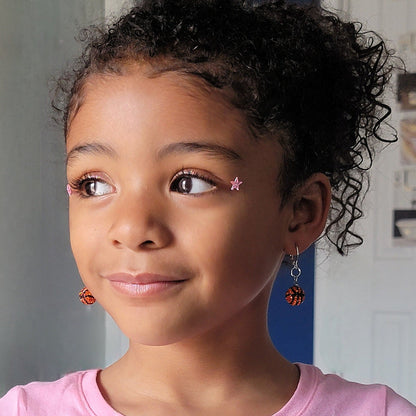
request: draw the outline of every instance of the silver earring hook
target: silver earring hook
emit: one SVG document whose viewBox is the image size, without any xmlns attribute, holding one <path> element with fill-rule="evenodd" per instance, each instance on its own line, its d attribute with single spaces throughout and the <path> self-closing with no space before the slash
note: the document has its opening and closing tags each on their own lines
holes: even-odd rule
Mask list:
<svg viewBox="0 0 416 416">
<path fill-rule="evenodd" d="M 298 264 L 299 254 L 299 250 L 297 244 L 296 247 L 296 253 L 295 255 L 291 255 L 292 263 L 292 268 L 290 272 L 291 277 L 294 279 L 294 282 L 296 285 L 301 274 L 301 270 Z"/>
</svg>

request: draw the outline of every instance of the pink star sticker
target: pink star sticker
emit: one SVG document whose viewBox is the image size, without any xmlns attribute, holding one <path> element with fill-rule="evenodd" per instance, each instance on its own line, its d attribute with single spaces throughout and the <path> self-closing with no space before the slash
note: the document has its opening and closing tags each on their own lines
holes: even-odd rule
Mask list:
<svg viewBox="0 0 416 416">
<path fill-rule="evenodd" d="M 232 181 L 230 181 L 231 185 L 232 183 L 231 190 L 235 190 L 239 191 L 239 187 L 243 182 L 238 180 L 240 179 L 237 177 Z"/>
<path fill-rule="evenodd" d="M 69 184 L 67 184 L 66 189 L 69 196 L 73 195 L 72 194 L 72 189 Z"/>
</svg>

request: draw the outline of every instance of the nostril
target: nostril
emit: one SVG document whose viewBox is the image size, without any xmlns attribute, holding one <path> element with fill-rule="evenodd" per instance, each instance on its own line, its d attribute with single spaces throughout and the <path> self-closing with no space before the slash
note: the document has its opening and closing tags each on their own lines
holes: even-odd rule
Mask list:
<svg viewBox="0 0 416 416">
<path fill-rule="evenodd" d="M 118 247 L 122 246 L 121 242 L 117 240 L 113 240 L 113 245 L 117 247 Z"/>
<path fill-rule="evenodd" d="M 156 244 L 151 240 L 147 240 L 143 242 L 140 245 L 141 247 L 152 246 Z"/>
</svg>

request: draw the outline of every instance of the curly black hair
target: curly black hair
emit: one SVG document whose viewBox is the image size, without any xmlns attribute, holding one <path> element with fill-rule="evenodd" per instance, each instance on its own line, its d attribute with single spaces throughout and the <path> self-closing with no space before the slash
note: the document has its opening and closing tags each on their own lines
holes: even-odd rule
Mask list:
<svg viewBox="0 0 416 416">
<path fill-rule="evenodd" d="M 245 112 L 255 139 L 271 137 L 279 141 L 284 149 L 284 162 L 278 180 L 278 190 L 282 193 L 284 203 L 295 189 L 314 173 L 323 172 L 329 178 L 333 191 L 330 215 L 325 234 L 341 254 L 347 254 L 348 248 L 362 244 L 362 237 L 352 230 L 352 224 L 362 216 L 361 203 L 367 188 L 367 170 L 371 167 L 378 144 L 396 140 L 394 128 L 385 138 L 383 126 L 392 110 L 380 100 L 393 69 L 392 55 L 381 38 L 373 32 L 364 32 L 358 23 L 344 23 L 335 15 L 316 7 L 291 4 L 281 0 L 256 3 L 238 0 L 145 0 L 138 2 L 128 13 L 109 25 L 95 26 L 83 31 L 84 52 L 71 71 L 60 78 L 58 85 L 60 104 L 55 100 L 55 108 L 61 112 L 65 133 L 82 100 L 83 87 L 89 75 L 97 73 L 122 73 L 126 63 L 139 62 L 150 64 L 154 76 L 169 71 L 199 76 L 212 87 L 232 91 L 232 104 Z"/>
</svg>

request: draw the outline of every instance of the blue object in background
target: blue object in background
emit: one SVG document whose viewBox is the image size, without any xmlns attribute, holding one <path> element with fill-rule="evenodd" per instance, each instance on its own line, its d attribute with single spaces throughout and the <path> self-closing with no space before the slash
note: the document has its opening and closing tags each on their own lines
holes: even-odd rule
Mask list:
<svg viewBox="0 0 416 416">
<path fill-rule="evenodd" d="M 311 246 L 310 248 L 299 256 L 299 267 L 303 270 L 298 282 L 305 292 L 305 300 L 300 306 L 292 306 L 287 303 L 285 299 L 286 290 L 293 285 L 293 279 L 290 275 L 291 264 L 283 264 L 279 272 L 272 291 L 269 307 L 268 318 L 269 332 L 274 343 L 279 352 L 290 361 L 294 362 L 313 363 L 313 333 L 314 311 L 314 277 L 315 255 L 315 247 Z"/>
</svg>

